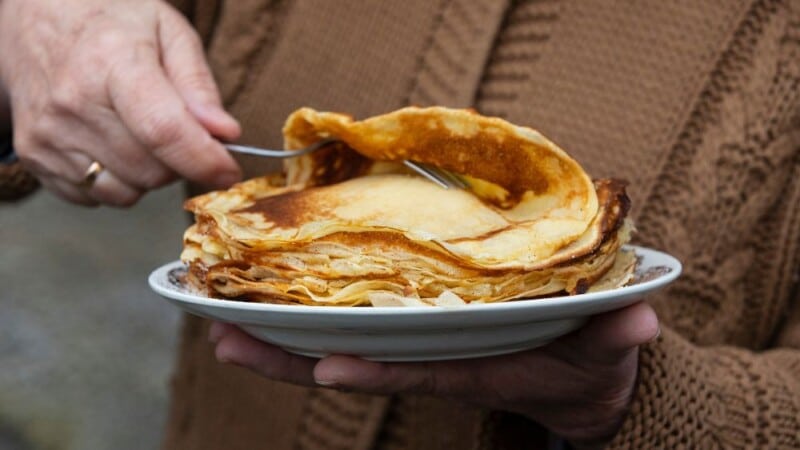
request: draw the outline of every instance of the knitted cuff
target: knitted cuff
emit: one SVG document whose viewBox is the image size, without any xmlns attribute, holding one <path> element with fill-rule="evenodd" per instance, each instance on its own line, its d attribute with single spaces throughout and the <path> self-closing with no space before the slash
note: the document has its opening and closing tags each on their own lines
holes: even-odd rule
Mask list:
<svg viewBox="0 0 800 450">
<path fill-rule="evenodd" d="M 13 139 L 11 136 L 0 136 L 0 201 L 12 201 L 17 200 L 33 192 L 39 185 L 38 181 L 24 169 L 16 157 L 12 143 Z"/>
<path fill-rule="evenodd" d="M 721 413 L 714 408 L 720 403 L 715 401 L 713 393 L 704 382 L 708 377 L 707 368 L 702 364 L 697 349 L 670 330 L 663 329 L 660 337 L 654 342 L 642 347 L 640 353 L 638 384 L 628 416 L 609 448 L 614 449 L 668 448 L 673 449 L 708 448 L 713 439 L 708 429 L 709 419 L 717 423 Z"/>
<path fill-rule="evenodd" d="M 719 431 L 716 436 L 722 447 L 733 448 L 795 449 L 800 448 L 800 373 L 797 369 L 800 364 L 800 350 L 794 349 L 771 350 L 757 355 L 739 348 L 719 348 L 713 361 L 717 367 L 718 378 L 715 384 L 720 400 L 725 405 L 723 421 L 715 425 Z"/>
<path fill-rule="evenodd" d="M 740 349 L 724 348 L 698 348 L 674 332 L 664 329 L 659 339 L 641 349 L 638 386 L 628 416 L 619 432 L 608 448 L 621 449 L 770 448 L 799 448 L 800 442 L 800 378 L 781 363 Z M 793 350 L 789 352 L 797 363 L 800 354 Z"/>
<path fill-rule="evenodd" d="M 39 184 L 37 180 L 25 170 L 19 162 L 15 162 L 11 164 L 0 164 L 0 201 L 4 202 L 18 200 L 35 191 Z"/>
</svg>

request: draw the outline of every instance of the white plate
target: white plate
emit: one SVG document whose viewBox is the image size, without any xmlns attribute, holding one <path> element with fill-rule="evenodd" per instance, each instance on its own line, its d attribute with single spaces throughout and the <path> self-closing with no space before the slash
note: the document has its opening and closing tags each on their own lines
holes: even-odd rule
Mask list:
<svg viewBox="0 0 800 450">
<path fill-rule="evenodd" d="M 337 353 L 354 355 L 376 361 L 414 361 L 470 358 L 508 353 L 537 347 L 578 328 L 592 315 L 628 306 L 677 278 L 681 271 L 681 264 L 673 256 L 643 247 L 629 246 L 639 256 L 636 279 L 632 285 L 612 290 L 578 295 L 454 307 L 327 307 L 254 303 L 209 298 L 192 292 L 180 283 L 180 272 L 185 270 L 181 261 L 174 261 L 151 272 L 149 283 L 152 289 L 185 311 L 201 316 L 238 325 L 254 337 L 279 346 L 290 352 L 316 357 Z"/>
</svg>

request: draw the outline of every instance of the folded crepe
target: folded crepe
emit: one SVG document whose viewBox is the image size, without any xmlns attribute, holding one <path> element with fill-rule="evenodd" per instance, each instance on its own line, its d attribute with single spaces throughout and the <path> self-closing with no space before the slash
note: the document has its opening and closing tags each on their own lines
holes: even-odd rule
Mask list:
<svg viewBox="0 0 800 450">
<path fill-rule="evenodd" d="M 410 107 L 360 121 L 346 115 L 303 108 L 290 115 L 283 129 L 287 149 L 300 149 L 326 138 L 336 140 L 314 153 L 285 160 L 284 174 L 251 179 L 224 191 L 216 191 L 187 200 L 185 206 L 197 220 L 185 233 L 182 260 L 188 264 L 189 283 L 210 296 L 273 303 L 340 306 L 447 305 L 569 294 L 618 287 L 629 281 L 635 264 L 634 254 L 622 250 L 632 227 L 626 216 L 629 206 L 624 183 L 612 179 L 592 181 L 578 163 L 537 131 L 478 114 L 471 110 Z M 402 165 L 406 159 L 446 169 L 466 180 L 469 189 L 445 189 L 414 174 Z"/>
</svg>

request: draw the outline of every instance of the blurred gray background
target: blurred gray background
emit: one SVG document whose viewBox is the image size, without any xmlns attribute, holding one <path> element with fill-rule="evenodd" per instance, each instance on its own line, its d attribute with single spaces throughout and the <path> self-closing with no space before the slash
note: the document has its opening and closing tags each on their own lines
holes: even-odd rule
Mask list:
<svg viewBox="0 0 800 450">
<path fill-rule="evenodd" d="M 69 205 L 42 191 L 20 204 L 0 204 L 0 450 L 100 450 L 157 449 L 167 408 L 167 392 L 177 338 L 179 311 L 149 291 L 145 278 L 154 267 L 179 257 L 182 233 L 188 222 L 181 209 L 182 187 L 177 185 L 148 195 L 131 210 L 87 209 Z"/>
</svg>

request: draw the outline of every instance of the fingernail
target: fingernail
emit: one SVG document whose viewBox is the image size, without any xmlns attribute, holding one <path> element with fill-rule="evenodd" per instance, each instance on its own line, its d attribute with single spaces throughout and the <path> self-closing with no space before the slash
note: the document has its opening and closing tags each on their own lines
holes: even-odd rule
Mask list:
<svg viewBox="0 0 800 450">
<path fill-rule="evenodd" d="M 337 382 L 333 380 L 321 379 L 316 379 L 315 377 L 315 382 L 319 385 L 325 387 L 335 387 L 337 386 Z"/>
<path fill-rule="evenodd" d="M 225 327 L 222 323 L 218 322 L 212 322 L 209 328 L 208 337 L 209 342 L 215 344 L 219 342 L 225 333 Z"/>
<path fill-rule="evenodd" d="M 657 332 L 654 337 L 653 337 L 647 342 L 650 343 L 657 341 L 661 334 L 661 327 L 659 326 L 657 330 Z"/>
<path fill-rule="evenodd" d="M 232 362 L 232 359 L 226 353 L 228 351 L 221 346 L 217 346 L 214 351 L 214 356 L 217 362 L 223 364 L 227 364 Z"/>
</svg>

